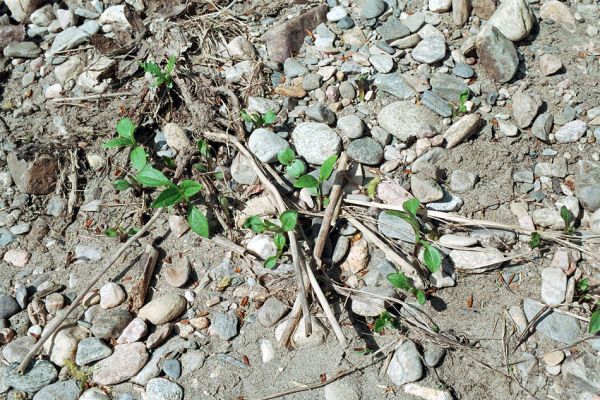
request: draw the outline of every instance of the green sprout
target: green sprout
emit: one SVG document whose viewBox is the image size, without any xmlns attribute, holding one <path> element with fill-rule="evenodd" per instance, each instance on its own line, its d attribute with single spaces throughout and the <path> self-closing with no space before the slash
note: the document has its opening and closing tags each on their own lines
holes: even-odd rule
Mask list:
<svg viewBox="0 0 600 400">
<path fill-rule="evenodd" d="M 157 63 L 153 62 L 140 62 L 139 64 L 142 69 L 146 72 L 150 73 L 155 79 L 154 85 L 157 87 L 164 85 L 169 89 L 173 88 L 172 74 L 174 70 L 177 58 L 174 56 L 170 56 L 164 69 L 161 68 Z"/>
<path fill-rule="evenodd" d="M 279 259 L 280 259 L 287 244 L 286 233 L 294 230 L 297 224 L 298 214 L 297 210 L 287 210 L 280 215 L 279 218 L 280 226 L 267 220 L 263 220 L 258 216 L 250 216 L 245 222 L 243 226 L 244 228 L 249 229 L 256 233 L 261 233 L 268 231 L 275 233 L 274 238 L 274 242 L 277 249 L 277 254 L 266 259 L 264 263 L 265 268 L 272 269 L 276 266 Z"/>
<path fill-rule="evenodd" d="M 243 120 L 248 123 L 253 124 L 253 127 L 260 128 L 274 124 L 277 118 L 277 116 L 275 112 L 271 110 L 267 111 L 264 115 L 257 113 L 250 113 L 246 110 L 242 110 L 240 113 Z"/>
</svg>

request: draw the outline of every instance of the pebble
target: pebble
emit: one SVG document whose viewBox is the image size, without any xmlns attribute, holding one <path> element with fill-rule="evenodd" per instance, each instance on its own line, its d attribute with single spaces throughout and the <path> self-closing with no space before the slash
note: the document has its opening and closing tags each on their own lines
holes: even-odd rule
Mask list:
<svg viewBox="0 0 600 400">
<path fill-rule="evenodd" d="M 586 160 L 580 160 L 576 163 L 575 176 L 575 194 L 582 206 L 586 209 L 593 212 L 600 209 L 600 164 Z"/>
<path fill-rule="evenodd" d="M 154 349 L 164 343 L 164 342 L 170 334 L 172 329 L 172 324 L 164 324 L 156 328 L 156 331 L 149 335 L 146 341 L 146 347 L 149 349 Z"/>
<path fill-rule="evenodd" d="M 294 333 L 292 336 L 292 341 L 296 344 L 297 348 L 308 348 L 317 346 L 325 342 L 327 332 L 319 320 L 311 316 L 312 326 L 313 331 L 311 335 L 307 336 L 305 329 L 305 324 L 303 320 L 300 320 Z M 285 320 L 276 327 L 275 334 L 276 340 L 280 342 L 284 331 L 290 320 Z"/>
<path fill-rule="evenodd" d="M 148 381 L 146 388 L 146 400 L 179 400 L 183 399 L 183 388 L 175 383 L 163 378 L 155 378 Z"/>
<path fill-rule="evenodd" d="M 219 312 L 214 314 L 211 323 L 210 329 L 223 340 L 229 340 L 238 335 L 238 321 L 237 316 L 226 313 Z"/>
<path fill-rule="evenodd" d="M 4 254 L 3 259 L 6 262 L 16 267 L 24 267 L 28 263 L 30 258 L 30 254 L 26 250 L 20 249 L 10 249 Z"/>
<path fill-rule="evenodd" d="M 330 9 L 326 16 L 328 21 L 333 22 L 337 22 L 345 18 L 348 14 L 344 7 L 342 6 L 335 6 Z"/>
<path fill-rule="evenodd" d="M 515 74 L 518 68 L 519 61 L 516 49 L 513 43 L 508 39 L 496 28 L 488 24 L 486 24 L 476 37 L 476 48 L 480 63 L 489 77 L 494 80 L 502 83 L 510 81 Z"/>
<path fill-rule="evenodd" d="M 274 243 L 272 238 L 269 235 L 261 234 L 256 235 L 248 242 L 247 247 L 248 250 L 262 259 L 265 260 L 277 254 L 277 248 Z"/>
<path fill-rule="evenodd" d="M 47 87 L 44 92 L 44 96 L 48 99 L 52 99 L 60 97 L 61 94 L 63 89 L 61 85 L 59 84 L 54 84 Z"/>
<path fill-rule="evenodd" d="M 421 361 L 421 356 L 415 344 L 411 341 L 407 340 L 395 351 L 387 369 L 387 375 L 394 384 L 400 386 L 421 379 L 424 373 Z"/>
<path fill-rule="evenodd" d="M 377 115 L 377 119 L 381 127 L 394 136 L 403 142 L 407 141 L 411 138 L 416 136 L 418 132 L 425 130 L 430 129 L 430 125 L 427 121 L 434 121 L 438 118 L 435 114 L 425 107 L 416 105 L 409 101 L 396 101 L 382 108 Z"/>
<path fill-rule="evenodd" d="M 288 311 L 288 307 L 280 301 L 274 297 L 269 297 L 264 303 L 257 311 L 257 318 L 260 324 L 267 328 L 269 328 L 276 324 Z"/>
<path fill-rule="evenodd" d="M 556 0 L 550 0 L 542 4 L 540 8 L 540 15 L 543 20 L 551 20 L 558 24 L 564 29 L 571 33 L 576 33 L 576 21 L 573 15 L 569 10 L 568 6 Z"/>
<path fill-rule="evenodd" d="M 273 360 L 275 356 L 276 352 L 275 347 L 271 341 L 267 339 L 263 339 L 260 344 L 260 348 L 262 357 L 262 361 L 263 363 L 267 363 Z"/>
<path fill-rule="evenodd" d="M 320 103 L 316 103 L 305 110 L 305 114 L 307 118 L 314 120 L 314 121 L 324 123 L 328 125 L 333 125 L 336 121 L 336 114 L 331 110 Z"/>
<path fill-rule="evenodd" d="M 339 118 L 337 122 L 337 128 L 341 131 L 342 136 L 346 137 L 350 139 L 355 139 L 360 138 L 363 134 L 364 124 L 361 118 L 356 115 L 352 114 Z"/>
<path fill-rule="evenodd" d="M 559 268 L 548 267 L 543 269 L 541 273 L 542 282 L 541 287 L 541 298 L 544 303 L 551 306 L 561 305 L 564 302 L 567 288 L 567 277 L 564 271 Z"/>
<path fill-rule="evenodd" d="M 100 339 L 94 337 L 90 338 L 86 338 L 79 341 L 76 354 L 75 361 L 77 365 L 82 366 L 86 365 L 105 358 L 112 354 L 112 349 Z"/>
<path fill-rule="evenodd" d="M 381 211 L 378 217 L 378 229 L 384 236 L 395 239 L 399 239 L 408 243 L 415 243 L 415 233 L 410 223 L 399 217 L 388 213 L 384 211 Z"/>
<path fill-rule="evenodd" d="M 528 36 L 534 26 L 536 19 L 526 0 L 504 0 L 498 7 L 487 23 L 496 28 L 506 37 L 511 41 L 516 42 L 521 40 Z"/>
<path fill-rule="evenodd" d="M 78 383 L 73 380 L 67 380 L 48 385 L 43 388 L 38 392 L 34 395 L 33 400 L 78 400 L 79 398 L 80 389 Z"/>
<path fill-rule="evenodd" d="M 152 300 L 141 308 L 138 313 L 138 317 L 149 321 L 155 325 L 160 325 L 172 321 L 183 313 L 187 306 L 187 302 L 184 297 L 176 294 L 167 294 Z"/>
<path fill-rule="evenodd" d="M 338 154 L 341 148 L 341 140 L 335 131 L 323 123 L 309 122 L 304 122 L 297 125 L 292 133 L 292 137 L 297 153 L 311 164 L 321 165 L 328 157 Z"/>
<path fill-rule="evenodd" d="M 467 79 L 472 77 L 476 74 L 475 73 L 472 67 L 469 65 L 461 63 L 457 63 L 452 70 L 452 71 L 456 76 Z"/>
<path fill-rule="evenodd" d="M 385 4 L 383 0 L 362 0 L 360 4 L 360 11 L 363 17 L 367 19 L 378 18 L 385 10 Z"/>
<path fill-rule="evenodd" d="M 394 63 L 393 58 L 387 55 L 380 54 L 382 55 L 374 55 L 369 58 L 370 63 L 374 67 L 377 72 L 385 74 L 390 72 L 394 68 Z"/>
<path fill-rule="evenodd" d="M 138 341 L 146 335 L 147 331 L 147 326 L 143 319 L 135 317 L 126 327 L 118 338 L 117 341 L 118 344 L 131 343 Z"/>
<path fill-rule="evenodd" d="M 284 74 L 289 78 L 293 78 L 307 74 L 310 71 L 306 67 L 297 60 L 293 58 L 287 58 L 284 63 Z"/>
<path fill-rule="evenodd" d="M 165 374 L 172 378 L 177 379 L 181 376 L 181 365 L 179 361 L 174 359 L 167 359 L 163 364 L 163 370 Z"/>
<path fill-rule="evenodd" d="M 375 139 L 369 137 L 365 138 L 353 140 L 347 148 L 347 153 L 350 158 L 364 165 L 379 165 L 383 157 L 383 148 Z"/>
<path fill-rule="evenodd" d="M 584 121 L 578 120 L 568 122 L 555 132 L 555 138 L 558 143 L 575 143 L 585 135 L 587 129 L 587 125 Z"/>
<path fill-rule="evenodd" d="M 531 215 L 535 225 L 556 230 L 561 230 L 565 228 L 565 224 L 563 219 L 562 219 L 558 210 L 549 208 L 541 208 L 533 211 Z"/>
<path fill-rule="evenodd" d="M 79 342 L 89 336 L 89 330 L 80 327 L 76 325 L 71 327 L 60 330 L 58 332 L 53 338 L 53 342 L 46 342 L 44 345 L 44 351 L 50 355 L 50 361 L 59 366 L 63 366 L 65 364 L 65 360 L 75 358 L 78 345 Z"/>
<path fill-rule="evenodd" d="M 172 265 L 164 269 L 164 276 L 167 283 L 172 287 L 178 288 L 184 286 L 188 280 L 191 272 L 191 268 L 189 260 L 185 257 L 177 257 L 174 261 Z"/>
<path fill-rule="evenodd" d="M 461 143 L 477 132 L 481 124 L 481 117 L 477 114 L 469 114 L 462 117 L 445 131 L 443 135 L 446 142 L 446 148 L 449 149 L 454 147 Z"/>
<path fill-rule="evenodd" d="M 337 22 L 337 27 L 341 29 L 346 30 L 353 28 L 355 26 L 355 22 L 354 21 L 350 16 L 346 16 Z"/>
<path fill-rule="evenodd" d="M 589 226 L 591 231 L 596 234 L 600 234 L 600 210 L 596 210 L 590 217 L 589 222 Z"/>
<path fill-rule="evenodd" d="M 432 368 L 436 367 L 440 365 L 446 353 L 446 349 L 433 344 L 428 343 L 424 347 L 424 361 L 427 366 Z"/>
<path fill-rule="evenodd" d="M 470 247 L 475 246 L 478 242 L 478 240 L 469 236 L 466 236 L 454 234 L 445 234 L 439 238 L 439 242 L 442 246 L 450 248 L 461 247 Z"/>
<path fill-rule="evenodd" d="M 184 377 L 200 369 L 204 365 L 206 358 L 205 354 L 200 351 L 187 351 L 180 359 L 181 364 L 182 372 L 181 376 Z"/>
<path fill-rule="evenodd" d="M 449 182 L 449 186 L 452 191 L 456 193 L 464 193 L 469 191 L 473 189 L 476 183 L 477 179 L 476 175 L 470 172 L 459 170 L 454 170 L 451 175 Z"/>
<path fill-rule="evenodd" d="M 0 319 L 8 319 L 20 311 L 19 305 L 15 298 L 9 295 L 5 294 L 0 294 Z"/>
<path fill-rule="evenodd" d="M 49 385 L 57 380 L 58 374 L 54 366 L 49 361 L 43 360 L 35 360 L 30 368 L 22 375 L 17 370 L 18 365 L 16 364 L 10 366 L 4 370 L 4 380 L 6 384 L 16 390 L 30 393 L 34 393 Z"/>
<path fill-rule="evenodd" d="M 493 247 L 491 248 L 474 247 L 470 250 L 452 250 L 449 254 L 449 256 L 457 270 L 461 270 L 472 273 L 480 273 L 492 270 L 502 265 L 505 261 L 503 253 Z"/>
<path fill-rule="evenodd" d="M 516 243 L 517 239 L 516 233 L 508 230 L 485 228 L 476 229 L 471 232 L 470 236 L 475 239 L 484 247 L 491 247 L 500 249 L 504 249 L 508 248 Z"/>
<path fill-rule="evenodd" d="M 545 364 L 551 367 L 556 366 L 560 364 L 564 361 L 565 357 L 565 353 L 561 350 L 556 350 L 551 352 L 544 355 L 543 358 Z"/>
<path fill-rule="evenodd" d="M 39 56 L 42 50 L 36 43 L 32 42 L 24 41 L 25 42 L 13 43 L 8 44 L 4 48 L 3 53 L 5 57 L 14 58 L 18 58 L 33 59 Z"/>
<path fill-rule="evenodd" d="M 82 245 L 76 245 L 74 250 L 76 262 L 96 262 L 102 260 L 102 254 L 101 250 L 97 248 L 92 246 Z"/>
<path fill-rule="evenodd" d="M 110 397 L 101 390 L 98 388 L 93 388 L 86 390 L 79 399 L 80 400 L 110 400 Z"/>
<path fill-rule="evenodd" d="M 92 321 L 92 326 L 91 330 L 94 335 L 99 338 L 106 339 L 117 338 L 133 318 L 133 316 L 129 311 L 120 309 L 106 311 L 97 306 Z M 88 312 L 95 309 L 94 307 L 90 307 L 87 311 Z"/>
<path fill-rule="evenodd" d="M 425 15 L 421 12 L 416 12 L 412 14 L 407 16 L 403 21 L 403 22 L 408 29 L 409 29 L 411 33 L 414 33 L 420 30 L 425 23 Z"/>
<path fill-rule="evenodd" d="M 390 94 L 402 100 L 404 100 L 416 97 L 417 93 L 414 88 L 410 85 L 408 83 L 400 72 L 396 72 L 391 74 L 383 74 L 379 73 L 374 76 L 373 83 L 380 91 Z"/>
<path fill-rule="evenodd" d="M 540 57 L 539 62 L 541 71 L 544 76 L 549 76 L 554 74 L 558 72 L 563 66 L 561 59 L 557 56 L 552 54 L 544 54 Z"/>
<path fill-rule="evenodd" d="M 388 301 L 382 297 L 396 298 L 396 291 L 393 289 L 387 289 L 379 287 L 369 286 L 365 286 L 361 288 L 361 292 L 365 292 L 365 294 L 359 293 L 352 295 L 351 298 L 352 303 L 351 306 L 352 312 L 358 315 L 368 317 L 373 317 L 378 316 L 385 311 Z"/>
<path fill-rule="evenodd" d="M 115 345 L 113 354 L 97 363 L 94 368 L 93 381 L 99 385 L 111 385 L 119 383 L 129 379 L 136 375 L 146 363 L 148 359 L 146 348 L 143 343 L 135 343 Z"/>
<path fill-rule="evenodd" d="M 106 309 L 113 308 L 121 304 L 125 301 L 126 294 L 122 287 L 118 284 L 113 282 L 109 282 L 102 286 L 99 291 L 100 297 L 100 304 L 101 308 Z"/>
<path fill-rule="evenodd" d="M 532 96 L 522 92 L 518 92 L 513 97 L 513 116 L 519 128 L 525 128 L 531 125 L 531 124 L 537 115 L 542 105 L 541 99 L 537 96 Z"/>
<path fill-rule="evenodd" d="M 410 395 L 422 398 L 428 400 L 452 400 L 453 398 L 452 394 L 449 391 L 430 388 L 413 383 L 409 383 L 403 386 L 403 388 L 406 393 Z"/>
<path fill-rule="evenodd" d="M 575 318 L 556 312 L 549 310 L 546 316 L 540 319 L 536 326 L 536 331 L 558 342 L 566 344 L 573 344 L 578 340 L 579 334 L 579 323 Z M 543 307 L 543 305 L 532 299 L 524 299 L 523 305 L 524 311 L 528 319 L 531 320 Z"/>
<path fill-rule="evenodd" d="M 410 180 L 411 191 L 414 196 L 419 199 L 422 204 L 434 202 L 440 200 L 444 197 L 444 193 L 442 189 L 436 181 L 431 178 L 419 175 L 420 174 L 412 174 Z"/>
<path fill-rule="evenodd" d="M 262 162 L 269 163 L 277 161 L 277 153 L 289 147 L 287 141 L 274 133 L 270 129 L 261 128 L 253 131 L 248 141 L 248 146 L 251 152 Z"/>
<path fill-rule="evenodd" d="M 320 87 L 323 79 L 321 75 L 319 74 L 314 73 L 310 73 L 310 74 L 305 75 L 303 80 L 302 83 L 303 89 L 307 91 L 311 91 L 315 90 Z"/>
<path fill-rule="evenodd" d="M 359 400 L 363 399 L 361 392 L 360 387 L 355 381 L 350 378 L 345 378 L 333 382 L 325 386 L 324 391 L 324 396 L 325 400 Z"/>
<path fill-rule="evenodd" d="M 65 300 L 63 295 L 59 293 L 52 293 L 46 297 L 45 301 L 44 301 L 47 312 L 52 315 L 56 315 L 57 312 L 64 307 Z"/>
<path fill-rule="evenodd" d="M 446 44 L 443 38 L 444 37 L 433 36 L 422 39 L 413 50 L 411 55 L 414 60 L 422 63 L 433 64 L 443 59 L 446 55 Z"/>
<path fill-rule="evenodd" d="M 452 1 L 450 0 L 429 0 L 428 4 L 429 8 L 429 10 L 435 12 L 439 13 L 443 13 L 447 12 L 451 9 L 452 5 Z"/>
<path fill-rule="evenodd" d="M 356 96 L 356 92 L 353 85 L 348 81 L 344 81 L 340 83 L 339 89 L 339 93 L 342 98 L 351 100 L 355 98 Z"/>
<path fill-rule="evenodd" d="M 16 239 L 16 236 L 11 232 L 7 229 L 3 228 L 0 228 L 0 248 L 6 247 Z"/>
<path fill-rule="evenodd" d="M 23 336 L 15 339 L 9 343 L 4 346 L 2 350 L 2 355 L 8 363 L 20 363 L 25 357 L 29 351 L 30 348 L 35 345 L 36 341 L 35 337 L 29 336 Z"/>
<path fill-rule="evenodd" d="M 427 90 L 422 93 L 421 99 L 421 103 L 430 109 L 443 117 L 451 117 L 453 114 L 453 110 L 449 103 L 445 100 L 440 97 L 432 91 Z"/>
</svg>

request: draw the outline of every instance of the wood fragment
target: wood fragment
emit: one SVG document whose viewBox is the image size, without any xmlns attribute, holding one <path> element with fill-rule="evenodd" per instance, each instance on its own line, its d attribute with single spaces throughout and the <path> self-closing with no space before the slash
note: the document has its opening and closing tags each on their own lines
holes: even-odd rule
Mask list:
<svg viewBox="0 0 600 400">
<path fill-rule="evenodd" d="M 138 262 L 138 266 L 140 267 L 141 274 L 141 278 L 134 284 L 129 292 L 128 305 L 128 309 L 133 312 L 137 312 L 145 303 L 145 299 L 158 257 L 159 253 L 152 245 L 148 244 L 144 252 L 141 256 Z"/>
</svg>

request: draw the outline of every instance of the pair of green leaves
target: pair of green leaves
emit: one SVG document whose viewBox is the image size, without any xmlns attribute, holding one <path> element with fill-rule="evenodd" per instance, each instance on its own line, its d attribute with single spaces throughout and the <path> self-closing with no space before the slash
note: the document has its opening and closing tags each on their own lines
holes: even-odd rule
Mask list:
<svg viewBox="0 0 600 400">
<path fill-rule="evenodd" d="M 126 117 L 118 121 L 116 130 L 117 130 L 118 137 L 114 138 L 103 144 L 103 148 L 117 148 L 136 145 L 134 134 L 136 127 L 132 120 Z"/>
<path fill-rule="evenodd" d="M 417 211 L 421 208 L 421 204 L 417 197 L 404 202 L 403 205 L 404 212 L 400 211 L 385 211 L 390 215 L 398 217 L 409 223 L 413 229 L 415 236 L 415 242 L 424 247 L 424 252 L 423 259 L 424 263 L 430 272 L 433 273 L 437 272 L 440 268 L 442 263 L 442 257 L 440 251 L 425 240 L 421 238 L 419 222 L 417 218 Z"/>
<path fill-rule="evenodd" d="M 280 215 L 279 218 L 280 226 L 267 220 L 264 220 L 257 216 L 252 216 L 247 219 L 244 224 L 243 227 L 251 230 L 256 233 L 262 233 L 266 231 L 270 231 L 275 232 L 274 239 L 274 243 L 277 249 L 277 254 L 266 259 L 264 265 L 266 268 L 271 269 L 275 267 L 287 244 L 285 233 L 295 230 L 297 223 L 298 214 L 296 210 L 287 210 Z"/>
<path fill-rule="evenodd" d="M 426 295 L 424 291 L 416 288 L 411 283 L 409 279 L 405 274 L 401 272 L 392 273 L 387 276 L 388 281 L 396 288 L 406 290 L 413 294 L 417 299 L 418 303 L 422 305 L 426 303 Z"/>
<path fill-rule="evenodd" d="M 560 210 L 560 215 L 563 220 L 565 224 L 565 232 L 570 235 L 574 234 L 575 230 L 573 225 L 575 221 L 575 219 L 572 213 L 564 206 L 562 206 Z"/>
<path fill-rule="evenodd" d="M 373 330 L 377 333 L 381 333 L 385 329 L 397 329 L 398 325 L 397 320 L 387 311 L 383 311 L 374 322 Z"/>
<path fill-rule="evenodd" d="M 276 122 L 277 116 L 275 112 L 271 110 L 267 111 L 263 116 L 258 113 L 249 113 L 245 110 L 240 111 L 242 118 L 245 122 L 253 124 L 257 128 L 274 124 Z"/>
<path fill-rule="evenodd" d="M 316 188 L 318 189 L 323 182 L 329 179 L 333 171 L 338 158 L 336 154 L 326 159 L 321 166 L 319 170 L 319 177 L 318 179 L 313 176 L 308 174 L 304 175 L 297 179 L 294 183 L 294 187 L 299 188 Z"/>
<path fill-rule="evenodd" d="M 293 178 L 298 178 L 306 173 L 306 166 L 304 162 L 296 157 L 294 150 L 289 147 L 277 153 L 278 160 L 281 164 L 285 166 L 285 170 L 288 175 Z"/>
<path fill-rule="evenodd" d="M 176 56 L 170 56 L 164 69 L 164 71 L 156 62 L 142 62 L 138 65 L 146 72 L 150 73 L 155 79 L 154 83 L 156 87 L 161 87 L 164 83 L 168 89 L 173 89 L 173 82 L 171 76 L 174 70 L 176 62 Z"/>
<path fill-rule="evenodd" d="M 466 102 L 469 98 L 469 91 L 468 89 L 466 90 L 460 94 L 459 99 L 459 104 L 458 111 L 462 113 L 466 113 L 468 112 L 467 108 L 465 104 Z"/>
</svg>

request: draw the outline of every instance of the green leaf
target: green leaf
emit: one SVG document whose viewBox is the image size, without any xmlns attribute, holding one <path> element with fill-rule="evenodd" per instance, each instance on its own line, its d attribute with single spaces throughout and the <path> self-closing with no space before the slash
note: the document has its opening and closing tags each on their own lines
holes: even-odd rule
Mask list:
<svg viewBox="0 0 600 400">
<path fill-rule="evenodd" d="M 208 142 L 205 140 L 201 139 L 197 141 L 197 147 L 199 151 L 199 152 L 203 157 L 208 158 L 210 153 Z"/>
<path fill-rule="evenodd" d="M 265 220 L 262 222 L 264 222 L 266 229 L 275 232 L 283 232 L 281 228 L 281 227 L 276 224 L 269 221 L 269 220 Z"/>
<path fill-rule="evenodd" d="M 106 142 L 101 145 L 105 148 L 110 148 L 123 147 L 135 144 L 129 139 L 121 137 L 117 137 Z"/>
<path fill-rule="evenodd" d="M 459 104 L 463 105 L 468 99 L 469 97 L 469 91 L 468 89 L 466 90 L 460 94 L 459 100 Z"/>
<path fill-rule="evenodd" d="M 276 113 L 274 111 L 270 110 L 262 116 L 262 119 L 263 125 L 270 125 L 274 123 L 276 121 L 277 117 Z"/>
<path fill-rule="evenodd" d="M 140 171 L 143 169 L 147 162 L 147 157 L 146 153 L 142 147 L 140 146 L 134 146 L 130 154 L 130 160 L 132 165 L 136 170 Z"/>
<path fill-rule="evenodd" d="M 367 186 L 367 195 L 372 199 L 376 197 L 377 193 L 377 188 L 380 182 L 381 182 L 381 178 L 380 177 L 376 177 L 369 182 Z"/>
<path fill-rule="evenodd" d="M 245 110 L 242 110 L 240 111 L 241 117 L 244 121 L 248 123 L 252 123 L 254 122 L 250 114 Z"/>
<path fill-rule="evenodd" d="M 168 58 L 167 64 L 165 68 L 165 73 L 169 78 L 170 76 L 174 70 L 177 58 L 175 55 L 173 55 Z"/>
<path fill-rule="evenodd" d="M 541 242 L 541 237 L 539 233 L 537 232 L 533 232 L 531 235 L 531 237 L 529 243 L 529 247 L 532 249 L 538 248 Z"/>
<path fill-rule="evenodd" d="M 188 200 L 200 191 L 203 187 L 201 184 L 193 180 L 183 180 L 183 181 L 179 183 L 179 187 L 184 197 Z"/>
<path fill-rule="evenodd" d="M 290 165 L 286 167 L 286 173 L 290 176 L 294 178 L 297 178 L 303 175 L 306 171 L 306 167 L 305 163 L 301 160 L 300 159 L 296 159 L 292 161 Z"/>
<path fill-rule="evenodd" d="M 243 223 L 243 228 L 247 229 L 251 229 L 253 232 L 257 233 L 261 233 L 265 231 L 266 227 L 263 221 L 260 217 L 256 216 L 251 216 Z"/>
<path fill-rule="evenodd" d="M 264 263 L 264 267 L 268 269 L 273 269 L 276 265 L 278 260 L 278 256 L 272 256 L 266 259 Z"/>
<path fill-rule="evenodd" d="M 327 207 L 328 206 L 330 202 L 330 198 L 328 197 L 326 197 L 322 199 L 322 203 L 324 207 Z"/>
<path fill-rule="evenodd" d="M 408 277 L 401 272 L 396 272 L 398 273 L 392 273 L 388 275 L 387 276 L 388 281 L 395 287 L 401 289 L 407 290 L 411 290 L 413 287 L 411 283 L 409 282 Z"/>
<path fill-rule="evenodd" d="M 128 235 L 132 236 L 138 233 L 139 231 L 139 229 L 137 228 L 130 228 L 127 232 Z"/>
<path fill-rule="evenodd" d="M 415 294 L 416 297 L 418 302 L 420 305 L 424 305 L 426 302 L 426 295 L 424 291 L 422 290 L 417 290 Z"/>
<path fill-rule="evenodd" d="M 442 261 L 442 257 L 438 249 L 431 245 L 427 244 L 424 251 L 424 262 L 430 272 L 433 273 L 437 272 L 440 268 Z"/>
<path fill-rule="evenodd" d="M 278 250 L 279 255 L 280 254 L 282 253 L 284 248 L 285 248 L 286 243 L 286 239 L 283 233 L 276 233 L 274 237 L 274 242 Z"/>
<path fill-rule="evenodd" d="M 383 311 L 378 317 L 375 321 L 373 329 L 375 333 L 381 333 L 384 329 L 389 328 L 387 329 L 392 329 L 396 328 L 395 323 L 395 318 L 387 311 Z"/>
<path fill-rule="evenodd" d="M 122 191 L 127 189 L 131 187 L 131 184 L 126 180 L 115 180 L 113 183 L 114 188 L 119 191 Z"/>
<path fill-rule="evenodd" d="M 298 213 L 296 210 L 287 210 L 280 215 L 279 219 L 281 222 L 282 226 L 281 226 L 283 231 L 286 232 L 293 231 L 296 226 L 297 223 Z"/>
<path fill-rule="evenodd" d="M 136 127 L 132 120 L 126 117 L 118 121 L 116 129 L 119 136 L 123 138 L 130 139 L 133 144 L 135 142 L 134 137 L 134 132 Z"/>
<path fill-rule="evenodd" d="M 147 187 L 151 187 L 172 186 L 172 183 L 161 171 L 154 169 L 151 165 L 147 164 L 144 168 L 136 174 L 135 179 L 141 184 Z"/>
<path fill-rule="evenodd" d="M 578 282 L 578 288 L 579 292 L 584 293 L 588 291 L 589 289 L 589 278 L 584 278 Z"/>
<path fill-rule="evenodd" d="M 318 187 L 319 183 L 319 182 L 316 178 L 311 175 L 305 175 L 297 179 L 294 183 L 294 187 L 299 188 L 313 188 Z"/>
<path fill-rule="evenodd" d="M 208 170 L 208 168 L 204 165 L 201 163 L 195 163 L 194 165 L 193 163 L 193 168 L 197 170 L 198 172 L 203 173 L 207 172 Z"/>
<path fill-rule="evenodd" d="M 288 147 L 283 150 L 279 151 L 277 155 L 278 161 L 283 165 L 284 165 L 288 166 L 292 164 L 296 155 L 293 149 L 289 147 Z"/>
<path fill-rule="evenodd" d="M 188 223 L 190 227 L 194 232 L 203 237 L 209 238 L 209 226 L 208 221 L 204 214 L 196 207 L 191 207 L 188 216 Z"/>
<path fill-rule="evenodd" d="M 320 181 L 322 182 L 328 180 L 331 175 L 334 169 L 335 163 L 336 163 L 338 158 L 337 155 L 333 155 L 326 159 L 322 165 L 319 172 Z"/>
<path fill-rule="evenodd" d="M 182 195 L 177 187 L 169 187 L 161 192 L 154 202 L 152 203 L 151 208 L 159 208 L 171 206 L 182 200 Z"/>
<path fill-rule="evenodd" d="M 416 198 L 411 198 L 413 199 L 408 200 L 403 203 L 403 208 L 405 212 L 414 216 L 416 216 L 418 211 L 421 206 L 421 205 L 420 201 Z"/>
<path fill-rule="evenodd" d="M 110 238 L 114 238 L 118 236 L 118 232 L 116 229 L 112 228 L 106 228 L 104 232 L 105 235 Z"/>
<path fill-rule="evenodd" d="M 591 334 L 595 334 L 599 332 L 600 332 L 600 310 L 597 310 L 592 313 L 590 320 L 588 331 Z"/>
<path fill-rule="evenodd" d="M 572 222 L 573 218 L 573 214 L 564 206 L 562 206 L 560 210 L 560 213 L 561 217 L 565 223 L 566 228 L 569 228 Z"/>
<path fill-rule="evenodd" d="M 140 62 L 140 66 L 144 71 L 149 73 L 156 77 L 161 76 L 162 72 L 158 64 L 154 62 Z"/>
</svg>

